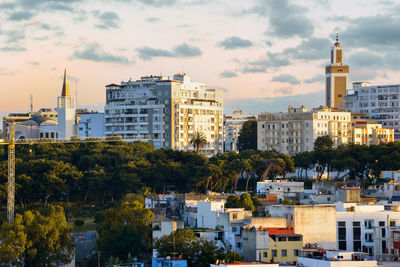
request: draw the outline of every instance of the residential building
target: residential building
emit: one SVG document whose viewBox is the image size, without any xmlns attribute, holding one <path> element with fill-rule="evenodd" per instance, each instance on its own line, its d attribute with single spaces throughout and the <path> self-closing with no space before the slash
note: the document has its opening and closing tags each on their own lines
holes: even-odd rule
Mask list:
<svg viewBox="0 0 400 267">
<path fill-rule="evenodd" d="M 352 143 L 356 144 L 365 145 L 378 145 L 382 143 L 394 142 L 394 129 L 382 128 L 381 124 L 376 121 L 378 120 L 369 119 L 369 114 L 351 114 L 352 118 Z"/>
<path fill-rule="evenodd" d="M 278 201 L 283 200 L 287 198 L 296 199 L 300 199 L 300 194 L 304 192 L 304 182 L 298 182 L 283 180 L 274 180 L 276 181 L 268 180 L 264 180 L 266 181 L 257 182 L 257 193 L 260 194 L 272 194 L 277 195 Z"/>
<path fill-rule="evenodd" d="M 301 234 L 303 238 L 303 242 L 305 245 L 312 244 L 325 249 L 336 249 L 337 245 L 336 222 L 336 208 L 332 205 L 312 205 L 308 206 L 296 205 L 273 205 L 265 207 L 265 211 L 271 218 L 286 218 L 288 227 L 290 229 L 294 229 L 294 234 Z"/>
<path fill-rule="evenodd" d="M 256 116 L 255 116 L 248 114 L 244 114 L 242 110 L 236 110 L 231 114 L 224 114 L 224 122 L 225 138 L 224 151 L 227 152 L 234 151 L 238 151 L 237 147 L 237 143 L 240 132 L 244 123 L 249 120 L 257 120 Z"/>
<path fill-rule="evenodd" d="M 90 112 L 86 110 L 81 110 L 83 111 L 77 111 L 78 131 L 78 137 L 104 137 L 104 113 L 93 112 Z"/>
<path fill-rule="evenodd" d="M 336 192 L 337 196 L 337 200 L 338 202 L 357 203 L 361 202 L 361 198 L 360 191 L 361 193 L 360 187 L 341 187 L 343 188 L 339 188 Z"/>
<path fill-rule="evenodd" d="M 24 122 L 30 119 L 33 115 L 33 113 L 29 112 L 25 113 L 11 113 L 6 116 L 3 117 L 3 133 L 2 131 L 3 137 L 4 139 L 8 139 L 9 131 L 9 126 L 13 123 L 17 124 L 18 123 Z"/>
<path fill-rule="evenodd" d="M 250 227 L 248 226 L 242 231 L 243 247 L 243 252 L 244 260 L 268 262 L 290 262 L 292 263 L 297 261 L 298 250 L 303 248 L 302 236 L 298 234 L 295 234 L 293 229 L 275 228 Z"/>
<path fill-rule="evenodd" d="M 169 257 L 165 257 L 167 258 L 152 258 L 152 267 L 187 267 L 187 261 L 179 258 Z"/>
<path fill-rule="evenodd" d="M 322 136 L 329 135 L 332 139 L 335 145 L 351 143 L 351 113 L 346 111 L 324 107 L 315 108 L 309 111 L 303 106 L 299 108 L 288 107 L 288 112 L 270 113 L 263 113 L 258 117 L 257 130 L 257 146 L 259 150 L 275 150 L 282 153 L 294 154 L 299 152 L 312 151 L 315 139 Z"/>
<path fill-rule="evenodd" d="M 236 266 L 245 267 L 279 267 L 279 263 L 271 264 L 272 263 L 256 262 L 251 262 L 247 261 L 245 262 L 240 262 L 226 263 L 222 263 L 210 264 L 210 267 L 238 267 Z"/>
<path fill-rule="evenodd" d="M 354 82 L 352 89 L 348 89 L 346 97 L 344 99 L 344 104 L 343 109 L 349 110 L 353 113 L 358 113 L 369 114 L 370 118 L 375 120 L 382 125 L 383 128 L 394 129 L 394 140 L 400 140 L 400 84 L 384 85 L 371 85 L 367 82 Z"/>
<path fill-rule="evenodd" d="M 241 234 L 241 229 L 245 224 L 245 219 L 253 216 L 251 211 L 247 211 L 242 208 L 224 208 L 224 202 L 219 201 L 217 202 L 199 202 L 197 206 L 197 228 L 203 228 L 216 229 L 224 231 L 222 239 L 229 247 L 232 251 L 241 252 L 242 243 Z"/>
<path fill-rule="evenodd" d="M 374 267 L 383 266 L 375 260 L 369 260 L 367 256 L 364 253 L 335 251 L 317 251 L 303 250 L 299 251 L 299 255 L 298 259 L 297 266 L 302 267 Z M 315 256 L 316 253 L 319 256 Z"/>
<path fill-rule="evenodd" d="M 203 154 L 210 156 L 223 151 L 223 91 L 219 89 L 207 89 L 204 84 L 192 81 L 187 74 L 175 74 L 172 79 L 164 76 L 147 76 L 135 81 L 130 80 L 119 85 L 111 84 L 106 86 L 105 129 L 105 136 L 119 135 L 126 139 L 134 138 L 147 139 L 157 148 L 168 148 L 182 150 L 194 150 L 194 146 L 189 143 L 190 137 L 196 130 L 204 133 L 208 142 L 202 149 Z"/>
<path fill-rule="evenodd" d="M 397 211 L 399 207 L 394 207 L 382 204 L 371 205 L 351 203 L 336 202 L 336 215 L 338 239 L 338 249 L 342 251 L 355 251 L 368 253 L 369 256 L 373 256 L 377 258 L 388 256 L 393 252 L 393 244 L 391 240 L 392 230 L 397 230 L 397 227 L 400 226 L 400 212 Z"/>
<path fill-rule="evenodd" d="M 152 234 L 153 238 L 153 240 L 157 238 L 160 238 L 164 236 L 167 236 L 179 229 L 183 229 L 184 228 L 184 224 L 183 221 L 169 220 L 165 220 L 167 221 L 163 221 L 160 223 L 154 223 L 152 224 L 153 230 Z"/>
<path fill-rule="evenodd" d="M 349 66 L 343 63 L 343 47 L 336 36 L 336 41 L 331 49 L 331 64 L 327 65 L 325 69 L 326 77 L 326 107 L 338 108 L 342 106 L 343 99 L 346 94 L 346 89 L 348 88 L 349 74 Z"/>
<path fill-rule="evenodd" d="M 185 196 L 183 207 L 183 219 L 186 225 L 190 227 L 195 228 L 197 227 L 197 217 L 198 203 L 201 202 L 216 202 L 224 205 L 228 196 L 217 193 L 208 194 L 208 195 L 204 194 L 188 193 Z"/>
</svg>

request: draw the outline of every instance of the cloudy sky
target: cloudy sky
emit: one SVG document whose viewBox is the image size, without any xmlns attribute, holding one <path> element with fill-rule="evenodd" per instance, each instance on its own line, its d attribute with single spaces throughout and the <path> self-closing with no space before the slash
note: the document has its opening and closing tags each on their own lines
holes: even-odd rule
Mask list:
<svg viewBox="0 0 400 267">
<path fill-rule="evenodd" d="M 0 82 L 1 86 L 0 113 L 29 110 L 29 94 L 34 96 L 34 108 L 54 107 L 61 90 L 63 69 L 67 67 L 70 77 L 70 88 L 74 95 L 78 87 L 78 105 L 101 108 L 105 101 L 105 85 L 152 74 L 172 75 L 177 72 L 186 72 L 194 80 L 206 83 L 209 87 L 223 88 L 225 92 L 225 112 L 238 108 L 254 113 L 283 110 L 289 105 L 317 106 L 324 103 L 324 65 L 329 62 L 330 48 L 338 31 L 345 50 L 345 62 L 349 64 L 351 81 L 367 80 L 374 84 L 400 83 L 399 71 L 400 67 L 400 6 L 399 1 L 381 0 L 239 0 L 18 0 L 14 1 L 0 0 Z"/>
</svg>

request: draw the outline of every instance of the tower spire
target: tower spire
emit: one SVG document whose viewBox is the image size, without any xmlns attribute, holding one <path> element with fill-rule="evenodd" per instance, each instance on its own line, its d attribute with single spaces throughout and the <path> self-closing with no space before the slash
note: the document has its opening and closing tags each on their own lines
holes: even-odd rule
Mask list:
<svg viewBox="0 0 400 267">
<path fill-rule="evenodd" d="M 68 96 L 69 98 L 70 94 L 69 87 L 67 77 L 67 73 L 65 68 L 64 73 L 64 78 L 63 83 L 62 92 L 61 96 L 64 97 Z"/>
<path fill-rule="evenodd" d="M 337 32 L 336 37 L 336 42 L 340 41 L 339 40 L 339 34 Z"/>
</svg>

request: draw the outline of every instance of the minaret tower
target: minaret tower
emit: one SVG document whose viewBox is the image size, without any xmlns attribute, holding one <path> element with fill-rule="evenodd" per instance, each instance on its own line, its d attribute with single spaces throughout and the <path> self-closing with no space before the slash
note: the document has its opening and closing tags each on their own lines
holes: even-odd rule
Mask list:
<svg viewBox="0 0 400 267">
<path fill-rule="evenodd" d="M 76 113 L 73 99 L 70 94 L 66 69 L 64 72 L 64 77 L 61 96 L 58 97 L 57 105 L 58 119 L 58 138 L 69 138 L 76 135 L 75 122 L 75 117 Z"/>
<path fill-rule="evenodd" d="M 326 66 L 326 106 L 331 107 L 338 108 L 342 106 L 343 98 L 346 94 L 346 89 L 348 88 L 349 76 L 349 66 L 343 64 L 343 48 L 340 44 L 338 34 L 336 36 L 336 41 L 331 49 L 331 64 Z"/>
</svg>

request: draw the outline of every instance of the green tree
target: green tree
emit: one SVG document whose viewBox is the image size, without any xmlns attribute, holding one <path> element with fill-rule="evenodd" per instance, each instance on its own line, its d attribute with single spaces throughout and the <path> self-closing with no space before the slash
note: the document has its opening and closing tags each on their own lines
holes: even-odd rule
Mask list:
<svg viewBox="0 0 400 267">
<path fill-rule="evenodd" d="M 237 142 L 237 147 L 239 151 L 243 151 L 252 149 L 255 150 L 257 149 L 257 121 L 255 120 L 249 120 L 244 123 L 240 132 L 239 135 Z"/>
<path fill-rule="evenodd" d="M 97 229 L 99 236 L 97 243 L 98 249 L 101 251 L 105 251 L 106 258 L 117 257 L 122 260 L 126 260 L 129 253 L 136 257 L 144 255 L 146 253 L 150 252 L 151 246 L 151 227 L 150 222 L 154 219 L 154 214 L 148 209 L 144 208 L 142 204 L 137 201 L 132 202 L 125 202 L 119 209 L 111 208 L 106 210 L 104 214 L 104 220 L 98 225 Z"/>
<path fill-rule="evenodd" d="M 236 260 L 241 260 L 241 258 L 238 254 L 228 250 L 226 253 L 223 249 L 218 247 L 214 241 L 209 241 L 203 238 L 197 238 L 191 229 L 184 230 L 180 229 L 168 236 L 164 236 L 155 240 L 154 247 L 157 251 L 159 255 L 163 257 L 170 256 L 176 253 L 188 261 L 188 267 L 208 267 L 212 263 L 214 263 L 218 260 L 226 260 L 229 262 Z"/>
<path fill-rule="evenodd" d="M 196 131 L 190 136 L 189 143 L 194 146 L 197 155 L 198 153 L 199 155 L 200 149 L 201 149 L 208 143 L 207 139 L 204 133 L 200 131 Z"/>
<path fill-rule="evenodd" d="M 49 206 L 46 213 L 46 216 L 41 214 L 37 211 L 27 211 L 22 215 L 16 214 L 14 221 L 11 225 L 6 222 L 1 226 L 0 235 L 1 240 L 0 249 L 0 266 L 9 266 L 9 264 L 32 266 L 57 266 L 60 264 L 67 264 L 71 262 L 74 252 L 74 244 L 70 237 L 72 228 L 67 224 L 63 209 L 57 206 Z"/>
<path fill-rule="evenodd" d="M 242 193 L 240 196 L 236 195 L 229 195 L 227 199 L 225 204 L 225 208 L 243 208 L 246 210 L 254 212 L 256 211 L 256 206 L 260 204 L 257 199 L 257 203 L 254 203 L 256 198 L 254 198 L 248 193 Z"/>
<path fill-rule="evenodd" d="M 22 215 L 16 213 L 13 224 L 10 224 L 6 222 L 3 223 L 0 229 L 0 241 L 1 239 L 0 248 L 0 266 L 21 265 L 22 263 L 22 256 L 26 249 L 27 243 L 27 235 L 26 233 Z"/>
</svg>

